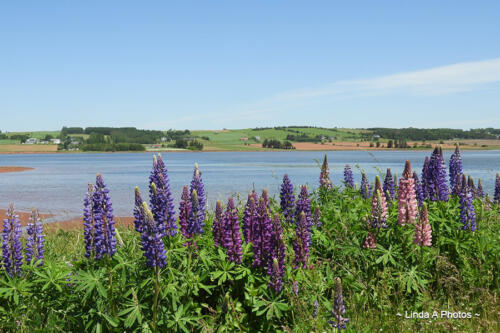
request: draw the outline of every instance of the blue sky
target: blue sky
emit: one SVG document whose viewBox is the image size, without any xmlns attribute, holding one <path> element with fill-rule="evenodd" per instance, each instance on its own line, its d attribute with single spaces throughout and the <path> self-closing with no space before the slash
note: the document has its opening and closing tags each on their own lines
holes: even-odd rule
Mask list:
<svg viewBox="0 0 500 333">
<path fill-rule="evenodd" d="M 312 125 L 330 127 L 451 127 L 455 128 L 500 127 L 500 1 L 198 1 L 121 1 L 0 1 L 0 131 L 59 129 L 63 126 L 132 126 L 155 129 L 210 129 L 286 125 Z"/>
</svg>

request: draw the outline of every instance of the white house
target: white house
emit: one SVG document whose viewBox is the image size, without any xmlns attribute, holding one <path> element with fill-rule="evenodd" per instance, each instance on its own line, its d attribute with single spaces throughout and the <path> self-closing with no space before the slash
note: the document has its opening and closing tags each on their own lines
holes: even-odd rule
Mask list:
<svg viewBox="0 0 500 333">
<path fill-rule="evenodd" d="M 51 143 L 54 144 L 60 144 L 61 142 L 61 140 L 59 139 L 50 139 Z"/>
<path fill-rule="evenodd" d="M 39 141 L 39 139 L 35 138 L 28 138 L 25 142 L 25 144 L 37 144 Z"/>
</svg>

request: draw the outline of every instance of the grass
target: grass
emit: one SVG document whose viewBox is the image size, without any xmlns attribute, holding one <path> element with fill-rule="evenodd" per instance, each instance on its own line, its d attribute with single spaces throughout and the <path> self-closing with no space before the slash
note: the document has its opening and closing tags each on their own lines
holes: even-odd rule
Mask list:
<svg viewBox="0 0 500 333">
<path fill-rule="evenodd" d="M 9 137 L 13 135 L 27 135 L 32 138 L 44 139 L 47 136 L 45 135 L 50 135 L 54 138 L 55 138 L 60 135 L 60 131 L 33 131 L 31 132 L 10 132 L 6 133 Z"/>
<path fill-rule="evenodd" d="M 192 134 L 201 137 L 205 136 L 210 140 L 202 140 L 205 147 L 204 150 L 239 150 L 243 151 L 262 150 L 262 148 L 245 145 L 245 142 L 251 144 L 261 143 L 264 139 L 272 139 L 285 140 L 288 135 L 299 135 L 303 133 L 309 136 L 314 137 L 318 135 L 328 137 L 336 137 L 338 141 L 355 140 L 360 139 L 359 130 L 335 129 L 307 128 L 303 127 L 298 128 L 292 128 L 276 129 L 272 128 L 268 129 L 260 129 L 256 130 L 248 129 L 197 131 L 192 131 Z M 255 136 L 260 137 L 260 142 L 254 139 Z M 240 138 L 248 138 L 248 141 L 241 141 Z M 299 130 L 299 133 L 294 132 Z"/>
<path fill-rule="evenodd" d="M 8 145 L 19 144 L 19 140 L 7 139 L 0 139 L 0 145 Z"/>
</svg>

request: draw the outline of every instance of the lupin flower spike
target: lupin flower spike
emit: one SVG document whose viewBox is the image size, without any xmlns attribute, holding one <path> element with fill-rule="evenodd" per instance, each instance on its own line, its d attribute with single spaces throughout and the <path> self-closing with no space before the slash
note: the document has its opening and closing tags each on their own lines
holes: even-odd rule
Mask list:
<svg viewBox="0 0 500 333">
<path fill-rule="evenodd" d="M 390 201 L 394 199 L 394 193 L 395 195 L 394 188 L 394 181 L 390 168 L 387 168 L 386 176 L 385 177 L 383 187 L 384 194 L 389 193 L 389 196 L 387 197 L 388 201 Z"/>
<path fill-rule="evenodd" d="M 327 155 L 325 154 L 322 166 L 321 165 L 320 180 L 319 178 L 320 184 L 320 188 L 329 189 L 333 188 L 332 187 L 332 183 L 329 176 L 329 168 L 328 164 Z"/>
<path fill-rule="evenodd" d="M 414 180 L 411 169 L 411 164 L 407 159 L 405 166 L 403 174 L 399 181 L 398 194 L 398 221 L 399 225 L 403 226 L 407 223 L 414 223 L 416 219 L 418 211 L 416 196 L 415 191 Z"/>
<path fill-rule="evenodd" d="M 344 316 L 345 312 L 346 312 L 344 302 L 342 291 L 341 279 L 337 276 L 336 281 L 334 300 L 334 303 L 332 311 L 333 320 L 329 321 L 333 328 L 342 329 L 346 329 L 346 324 L 350 320 Z"/>
<path fill-rule="evenodd" d="M 222 245 L 222 231 L 223 213 L 222 202 L 218 199 L 216 203 L 215 215 L 213 221 L 213 226 L 212 228 L 214 240 L 214 244 L 216 247 Z"/>
<path fill-rule="evenodd" d="M 354 184 L 353 175 L 350 165 L 347 164 L 344 169 L 344 182 L 346 187 L 354 188 Z"/>
<path fill-rule="evenodd" d="M 23 262 L 21 239 L 21 227 L 19 217 L 15 212 L 13 204 L 11 204 L 7 211 L 7 218 L 3 220 L 2 243 L 3 266 L 11 277 L 16 275 L 19 276 L 22 274 L 22 260 Z"/>
<path fill-rule="evenodd" d="M 281 209 L 285 218 L 285 221 L 290 223 L 293 222 L 294 217 L 293 210 L 294 210 L 295 198 L 293 192 L 293 186 L 287 174 L 285 174 L 283 178 L 283 182 L 281 186 L 280 199 Z"/>
<path fill-rule="evenodd" d="M 421 210 L 420 216 L 419 223 L 416 224 L 415 229 L 414 239 L 413 243 L 422 246 L 428 246 L 428 247 L 432 246 L 432 231 L 430 223 L 429 225 L 427 205 L 424 203 Z"/>
<path fill-rule="evenodd" d="M 189 193 L 188 186 L 184 186 L 179 206 L 179 222 L 180 230 L 182 234 L 185 238 L 190 238 L 190 235 L 188 233 L 188 223 L 191 212 L 192 205 L 191 201 L 191 197 Z M 215 226 L 215 220 L 214 222 L 214 228 Z"/>
<path fill-rule="evenodd" d="M 379 177 L 376 176 L 375 188 L 372 199 L 372 228 L 387 228 L 386 221 L 388 216 L 387 205 Z"/>
<path fill-rule="evenodd" d="M 223 217 L 222 222 L 222 243 L 223 247 L 227 250 L 228 260 L 237 264 L 241 264 L 242 260 L 242 252 L 240 228 L 239 227 L 238 212 L 236 208 L 232 197 L 228 199 L 226 211 Z"/>
<path fill-rule="evenodd" d="M 39 215 L 38 211 L 35 209 L 33 209 L 31 214 L 30 221 L 27 226 L 27 240 L 26 244 L 25 255 L 26 263 L 29 265 L 34 258 L 34 262 L 39 262 L 38 265 L 39 266 L 43 265 L 44 253 L 44 239 L 42 222 Z"/>
</svg>

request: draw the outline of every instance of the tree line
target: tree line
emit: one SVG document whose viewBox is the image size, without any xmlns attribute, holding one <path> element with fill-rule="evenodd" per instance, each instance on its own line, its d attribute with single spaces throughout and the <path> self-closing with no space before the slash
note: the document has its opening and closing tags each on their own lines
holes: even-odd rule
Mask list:
<svg viewBox="0 0 500 333">
<path fill-rule="evenodd" d="M 279 140 L 273 139 L 265 139 L 262 144 L 263 149 L 264 148 L 281 149 L 295 149 L 295 148 L 290 141 L 287 140 L 283 142 Z"/>
<path fill-rule="evenodd" d="M 465 130 L 459 129 L 442 128 L 432 129 L 413 128 L 402 128 L 398 129 L 392 128 L 368 128 L 372 133 L 363 134 L 366 136 L 378 135 L 382 138 L 397 140 L 409 140 L 413 141 L 434 140 L 470 139 L 496 139 L 500 134 L 500 129 L 489 128 Z"/>
</svg>

